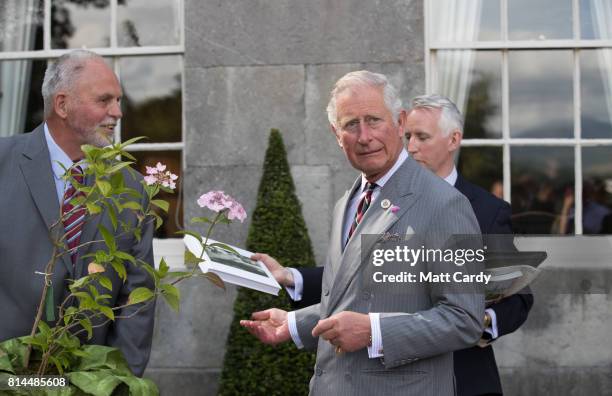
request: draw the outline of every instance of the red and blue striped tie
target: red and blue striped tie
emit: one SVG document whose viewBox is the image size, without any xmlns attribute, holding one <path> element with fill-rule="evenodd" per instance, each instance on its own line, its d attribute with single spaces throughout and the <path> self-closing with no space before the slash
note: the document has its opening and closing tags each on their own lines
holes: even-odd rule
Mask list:
<svg viewBox="0 0 612 396">
<path fill-rule="evenodd" d="M 87 212 L 83 205 L 74 206 L 71 202 L 74 198 L 85 195 L 82 191 L 77 191 L 75 187 L 70 183 L 63 196 L 62 209 L 62 216 L 65 233 L 65 240 L 69 250 L 70 248 L 71 250 L 70 254 L 73 265 L 75 264 L 77 255 L 77 249 L 73 250 L 79 243 L 85 216 Z M 71 174 L 75 182 L 82 185 L 84 176 L 82 168 L 80 166 L 71 167 Z"/>
<path fill-rule="evenodd" d="M 372 196 L 373 192 L 377 186 L 377 184 L 368 182 L 366 185 L 366 190 L 365 194 L 358 204 L 357 211 L 348 234 L 347 244 L 355 230 L 360 223 L 371 203 Z"/>
</svg>

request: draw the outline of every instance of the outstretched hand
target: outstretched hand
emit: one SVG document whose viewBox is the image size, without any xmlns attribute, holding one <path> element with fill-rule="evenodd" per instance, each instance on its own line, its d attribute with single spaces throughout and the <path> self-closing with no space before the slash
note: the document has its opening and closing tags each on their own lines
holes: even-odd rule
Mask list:
<svg viewBox="0 0 612 396">
<path fill-rule="evenodd" d="M 252 320 L 241 320 L 240 325 L 244 327 L 252 334 L 258 338 L 262 342 L 266 344 L 275 345 L 290 340 L 291 337 L 289 332 L 287 320 L 287 312 L 283 310 L 274 308 L 263 311 L 252 313 Z"/>
<path fill-rule="evenodd" d="M 266 254 L 260 253 L 256 253 L 251 256 L 251 260 L 260 261 L 268 268 L 272 275 L 279 284 L 283 286 L 294 287 L 294 281 L 293 276 L 290 270 L 281 265 L 277 260 L 270 256 Z"/>
</svg>

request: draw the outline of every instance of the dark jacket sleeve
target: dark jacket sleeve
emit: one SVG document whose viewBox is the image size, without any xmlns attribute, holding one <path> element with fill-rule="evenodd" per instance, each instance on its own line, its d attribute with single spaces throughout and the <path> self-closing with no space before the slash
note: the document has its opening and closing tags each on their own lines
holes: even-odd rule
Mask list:
<svg viewBox="0 0 612 396">
<path fill-rule="evenodd" d="M 296 270 L 300 272 L 303 278 L 303 290 L 302 299 L 296 302 L 292 302 L 292 308 L 298 309 L 319 303 L 321 299 L 323 267 L 306 268 L 296 268 Z"/>
<path fill-rule="evenodd" d="M 504 299 L 490 306 L 495 312 L 497 320 L 498 334 L 499 337 L 513 332 L 519 328 L 526 320 L 534 301 L 533 295 L 528 287 L 519 292 L 519 293 Z M 512 232 L 511 219 L 511 208 L 507 203 L 502 201 L 502 203 L 499 207 L 493 221 L 487 231 L 488 234 L 508 234 Z M 515 246 L 511 244 L 508 249 L 516 250 Z"/>
</svg>

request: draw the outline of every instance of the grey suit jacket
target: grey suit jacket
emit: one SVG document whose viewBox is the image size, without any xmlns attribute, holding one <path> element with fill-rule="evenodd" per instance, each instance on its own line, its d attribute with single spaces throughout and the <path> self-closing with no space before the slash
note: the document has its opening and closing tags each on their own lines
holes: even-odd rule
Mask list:
<svg viewBox="0 0 612 396">
<path fill-rule="evenodd" d="M 376 286 L 366 278 L 372 275 L 372 265 L 366 260 L 360 260 L 361 254 L 365 257 L 371 254 L 374 242 L 359 235 L 388 233 L 402 235 L 414 233 L 433 246 L 455 234 L 480 234 L 477 221 L 466 198 L 446 182 L 408 158 L 385 185 L 364 216 L 354 235 L 343 250 L 342 227 L 350 197 L 360 183 L 360 178 L 335 206 L 330 246 L 323 274 L 321 303 L 296 311 L 296 325 L 301 340 L 306 348 L 317 349 L 315 372 L 310 384 L 310 393 L 314 395 L 436 395 L 450 395 L 455 394 L 452 351 L 474 345 L 482 333 L 482 319 L 484 315 L 484 301 L 482 293 L 450 293 L 431 283 Z M 369 359 L 366 348 L 355 352 L 336 355 L 333 346 L 325 340 L 312 337 L 311 331 L 318 321 L 341 311 L 379 312 L 384 353 L 384 358 Z M 381 203 L 386 198 L 400 209 L 396 212 L 382 208 Z"/>
<path fill-rule="evenodd" d="M 5 319 L 0 324 L 0 341 L 30 334 L 43 286 L 43 278 L 34 272 L 43 272 L 52 252 L 52 243 L 48 229 L 60 216 L 58 202 L 44 130 L 42 124 L 32 132 L 0 139 L 0 214 L 0 311 Z M 154 303 L 149 308 L 129 319 L 120 319 L 95 329 L 90 343 L 113 346 L 121 349 L 133 372 L 141 376 L 149 359 L 154 320 Z M 105 245 L 93 244 L 81 249 L 74 267 L 68 254 L 63 255 L 56 265 L 52 280 L 54 287 L 54 303 L 56 310 L 67 294 L 68 279 L 76 279 L 87 273 L 87 266 L 91 260 L 80 257 Z M 110 306 L 118 306 L 125 302 L 131 290 L 141 286 L 153 287 L 153 281 L 144 270 L 126 262 L 128 279 L 124 284 L 112 267 L 104 274 L 112 280 L 113 288 L 112 292 L 102 288 L 113 297 L 109 300 Z M 142 238 L 139 242 L 132 236 L 115 238 L 119 248 L 153 265 L 152 239 L 153 225 L 148 223 L 142 231 Z M 102 239 L 97 226 L 102 223 L 108 230 L 112 230 L 109 216 L 104 213 L 86 218 L 80 242 Z M 143 192 L 142 185 L 126 171 L 124 175 L 126 185 Z M 131 211 L 125 210 L 118 216 L 122 220 L 135 225 L 136 219 Z M 135 307 L 129 307 L 115 315 L 128 315 Z M 64 233 L 61 225 L 59 232 Z"/>
</svg>

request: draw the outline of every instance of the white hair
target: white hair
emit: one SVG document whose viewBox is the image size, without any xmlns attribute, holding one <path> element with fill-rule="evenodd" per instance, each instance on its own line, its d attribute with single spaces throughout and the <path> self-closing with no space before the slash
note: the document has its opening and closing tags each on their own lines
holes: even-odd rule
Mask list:
<svg viewBox="0 0 612 396">
<path fill-rule="evenodd" d="M 412 101 L 412 106 L 411 110 L 418 109 L 436 109 L 440 110 L 440 115 L 438 121 L 438 125 L 443 135 L 447 136 L 454 130 L 458 130 L 462 135 L 463 133 L 464 119 L 461 113 L 453 102 L 447 97 L 435 94 L 425 95 L 415 97 Z"/>
<path fill-rule="evenodd" d="M 82 49 L 78 49 L 69 52 L 61 56 L 54 62 L 49 65 L 46 69 L 42 86 L 42 94 L 44 105 L 44 112 L 45 118 L 49 117 L 52 113 L 53 109 L 53 97 L 61 90 L 72 90 L 77 79 L 84 68 L 86 63 L 91 60 L 98 60 L 103 61 L 102 57 L 94 52 Z"/>
<path fill-rule="evenodd" d="M 385 105 L 392 114 L 393 118 L 393 123 L 396 124 L 400 113 L 402 109 L 402 103 L 397 91 L 389 81 L 385 75 L 364 70 L 350 72 L 340 78 L 335 84 L 330 95 L 330 99 L 326 108 L 329 122 L 336 128 L 338 128 L 337 109 L 336 105 L 337 97 L 346 90 L 356 86 L 366 86 L 382 88 Z"/>
</svg>

